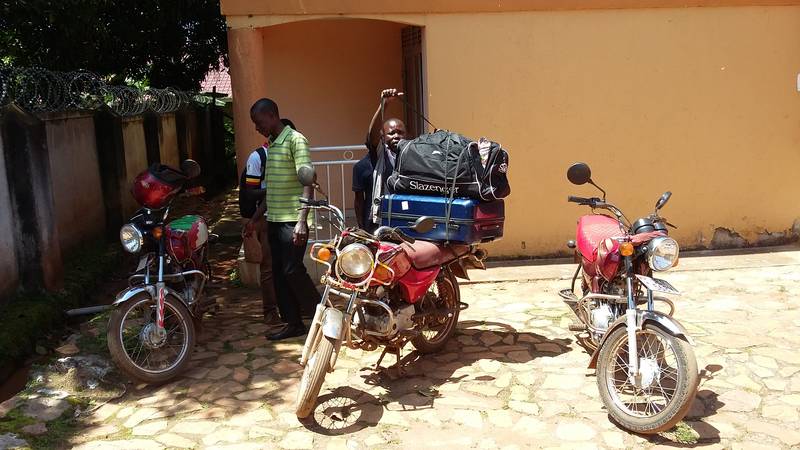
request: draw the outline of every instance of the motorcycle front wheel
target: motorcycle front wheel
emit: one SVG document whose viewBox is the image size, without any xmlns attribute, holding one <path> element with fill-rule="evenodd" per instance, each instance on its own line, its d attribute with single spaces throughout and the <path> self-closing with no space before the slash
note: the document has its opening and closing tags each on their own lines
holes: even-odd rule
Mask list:
<svg viewBox="0 0 800 450">
<path fill-rule="evenodd" d="M 308 417 L 313 412 L 320 391 L 330 364 L 331 359 L 335 346 L 335 340 L 319 333 L 320 337 L 319 341 L 316 346 L 312 349 L 301 379 L 296 404 L 296 416 L 301 419 Z"/>
<path fill-rule="evenodd" d="M 164 334 L 160 335 L 156 328 L 156 302 L 145 292 L 126 301 L 111 313 L 107 334 L 108 347 L 112 358 L 119 369 L 133 379 L 149 384 L 158 384 L 171 380 L 184 371 L 189 362 L 195 341 L 195 327 L 190 313 L 181 301 L 169 295 L 165 297 L 164 326 Z"/>
<path fill-rule="evenodd" d="M 455 331 L 460 311 L 460 294 L 458 284 L 454 276 L 449 271 L 443 273 L 431 287 L 423 300 L 422 308 L 439 309 L 445 309 L 451 311 L 446 314 L 437 315 L 425 318 L 420 334 L 411 341 L 413 346 L 420 352 L 424 354 L 437 352 L 443 348 Z"/>
<path fill-rule="evenodd" d="M 670 429 L 685 416 L 694 398 L 699 379 L 696 359 L 691 345 L 684 340 L 668 333 L 656 325 L 646 324 L 636 335 L 640 377 L 632 382 L 629 377 L 628 339 L 626 327 L 618 328 L 608 337 L 600 351 L 597 367 L 597 383 L 602 400 L 612 418 L 629 431 L 646 434 L 657 433 Z"/>
</svg>

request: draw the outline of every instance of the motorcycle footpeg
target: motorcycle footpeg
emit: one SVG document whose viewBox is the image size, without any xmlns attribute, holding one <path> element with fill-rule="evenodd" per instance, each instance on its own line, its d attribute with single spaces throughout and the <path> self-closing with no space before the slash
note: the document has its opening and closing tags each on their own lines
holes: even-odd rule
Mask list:
<svg viewBox="0 0 800 450">
<path fill-rule="evenodd" d="M 585 324 L 572 322 L 568 326 L 569 331 L 576 332 L 580 332 L 587 331 L 588 328 Z"/>
<path fill-rule="evenodd" d="M 577 303 L 578 299 L 575 295 L 572 289 L 564 289 L 559 292 L 559 294 L 566 303 Z"/>
</svg>

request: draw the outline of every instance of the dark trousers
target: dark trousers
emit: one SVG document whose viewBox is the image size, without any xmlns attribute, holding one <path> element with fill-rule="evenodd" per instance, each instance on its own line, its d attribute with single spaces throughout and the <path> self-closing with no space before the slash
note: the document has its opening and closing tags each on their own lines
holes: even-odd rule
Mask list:
<svg viewBox="0 0 800 450">
<path fill-rule="evenodd" d="M 262 292 L 262 301 L 265 321 L 271 319 L 277 312 L 277 296 L 274 283 L 272 254 L 268 234 L 268 225 L 265 219 L 261 219 L 257 225 L 258 239 L 261 245 L 262 258 L 260 264 L 260 285 Z"/>
<path fill-rule="evenodd" d="M 291 325 L 303 325 L 300 313 L 301 305 L 309 305 L 314 303 L 318 300 L 319 294 L 304 265 L 303 260 L 306 250 L 306 242 L 296 246 L 293 242 L 293 232 L 296 222 L 268 222 L 268 234 L 272 257 L 272 263 L 275 288 L 278 300 L 278 306 L 283 321 Z"/>
</svg>

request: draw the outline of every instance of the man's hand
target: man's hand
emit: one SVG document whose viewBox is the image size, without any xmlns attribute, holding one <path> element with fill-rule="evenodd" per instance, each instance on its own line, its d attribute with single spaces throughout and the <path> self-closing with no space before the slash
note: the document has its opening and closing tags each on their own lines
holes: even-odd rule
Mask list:
<svg viewBox="0 0 800 450">
<path fill-rule="evenodd" d="M 306 245 L 305 244 L 308 238 L 308 226 L 305 220 L 300 220 L 302 221 L 298 221 L 294 228 L 293 235 L 293 244 L 296 246 Z"/>
<path fill-rule="evenodd" d="M 253 233 L 255 229 L 255 223 L 251 218 L 245 225 L 242 232 L 242 236 L 246 238 L 251 236 Z"/>
<path fill-rule="evenodd" d="M 399 97 L 404 95 L 404 93 L 399 91 L 398 89 L 386 89 L 381 92 L 381 98 L 384 99 L 390 100 L 396 97 Z"/>
</svg>

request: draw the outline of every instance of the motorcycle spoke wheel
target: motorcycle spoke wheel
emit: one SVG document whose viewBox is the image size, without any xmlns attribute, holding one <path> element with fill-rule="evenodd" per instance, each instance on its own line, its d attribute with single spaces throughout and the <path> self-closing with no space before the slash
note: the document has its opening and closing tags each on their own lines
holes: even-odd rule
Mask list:
<svg viewBox="0 0 800 450">
<path fill-rule="evenodd" d="M 452 312 L 448 314 L 433 315 L 423 319 L 423 323 L 421 327 L 419 336 L 412 340 L 412 344 L 422 353 L 432 353 L 440 350 L 446 343 L 455 331 L 456 325 L 458 321 L 460 296 L 457 283 L 451 274 L 446 274 L 435 282 L 426 294 L 426 299 L 423 300 L 423 308 L 438 309 L 446 309 Z"/>
<path fill-rule="evenodd" d="M 598 359 L 598 386 L 605 405 L 614 419 L 630 430 L 642 433 L 656 433 L 670 428 L 681 419 L 688 409 L 694 396 L 698 380 L 697 367 L 692 348 L 686 341 L 671 335 L 656 326 L 647 325 L 636 333 L 638 363 L 640 375 L 632 381 L 629 376 L 630 371 L 627 332 L 624 327 L 614 331 L 602 349 Z"/>
<path fill-rule="evenodd" d="M 178 365 L 188 350 L 188 336 L 187 325 L 180 318 L 179 314 L 172 305 L 165 301 L 164 323 L 165 335 L 162 340 L 150 338 L 150 330 L 154 330 L 156 321 L 156 306 L 152 301 L 142 300 L 127 311 L 121 320 L 120 336 L 125 354 L 131 361 L 135 365 L 143 371 L 151 373 L 157 373 L 169 371 Z"/>
<path fill-rule="evenodd" d="M 185 306 L 177 299 L 170 297 L 165 298 L 164 333 L 160 335 L 156 329 L 156 302 L 144 293 L 122 304 L 112 312 L 109 323 L 108 336 L 109 353 L 119 368 L 132 378 L 149 384 L 160 383 L 171 379 L 182 372 L 189 362 L 195 338 L 194 322 Z"/>
</svg>

